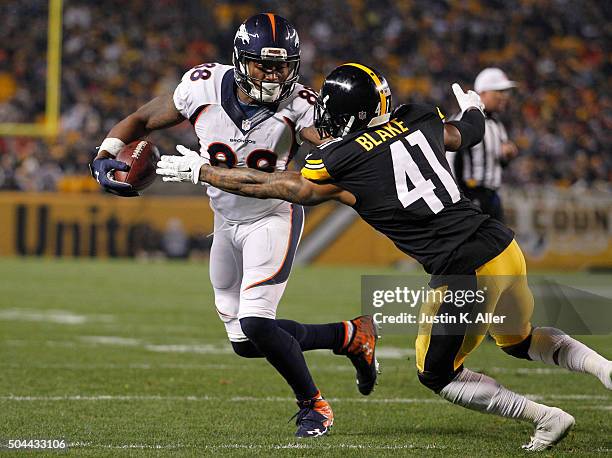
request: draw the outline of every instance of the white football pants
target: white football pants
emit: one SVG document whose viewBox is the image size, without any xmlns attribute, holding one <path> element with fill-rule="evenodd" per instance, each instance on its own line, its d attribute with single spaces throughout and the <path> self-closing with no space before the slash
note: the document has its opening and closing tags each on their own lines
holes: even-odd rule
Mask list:
<svg viewBox="0 0 612 458">
<path fill-rule="evenodd" d="M 273 213 L 253 222 L 231 223 L 219 215 L 215 215 L 215 231 L 210 256 L 210 278 L 214 290 L 216 310 L 224 323 L 230 341 L 237 342 L 248 340 L 241 330 L 239 318 L 250 317 L 275 318 L 278 304 L 285 289 L 303 229 L 304 213 L 302 206 L 287 203 L 282 205 Z"/>
</svg>

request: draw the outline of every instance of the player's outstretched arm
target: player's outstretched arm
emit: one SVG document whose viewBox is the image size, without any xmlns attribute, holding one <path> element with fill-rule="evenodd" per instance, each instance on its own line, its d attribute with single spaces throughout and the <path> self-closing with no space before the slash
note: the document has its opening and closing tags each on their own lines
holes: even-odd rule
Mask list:
<svg viewBox="0 0 612 458">
<path fill-rule="evenodd" d="M 316 205 L 328 200 L 337 200 L 348 205 L 354 205 L 355 199 L 353 195 L 332 184 L 317 184 L 306 179 L 298 172 L 289 172 L 291 171 L 268 173 L 249 168 L 239 169 L 227 169 L 205 165 L 200 168 L 200 180 L 208 183 L 217 188 L 240 195 L 259 198 L 276 198 L 303 205 Z"/>
<path fill-rule="evenodd" d="M 162 176 L 163 181 L 170 182 L 191 182 L 195 184 L 201 181 L 228 192 L 244 196 L 263 199 L 270 198 L 280 199 L 303 205 L 315 205 L 328 200 L 336 200 L 351 206 L 357 203 L 354 195 L 333 184 L 318 184 L 308 180 L 297 172 L 279 172 L 269 173 L 249 168 L 234 168 L 230 169 L 210 166 L 208 158 L 179 144 L 176 149 L 181 155 L 163 155 L 157 165 L 156 173 Z"/>
</svg>

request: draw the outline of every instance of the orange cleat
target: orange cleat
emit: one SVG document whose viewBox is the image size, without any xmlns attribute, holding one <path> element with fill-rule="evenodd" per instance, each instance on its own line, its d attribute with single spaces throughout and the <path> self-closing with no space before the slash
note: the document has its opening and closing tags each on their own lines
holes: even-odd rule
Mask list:
<svg viewBox="0 0 612 458">
<path fill-rule="evenodd" d="M 334 419 L 333 412 L 328 402 L 320 396 L 309 400 L 296 402 L 300 408 L 296 416 L 296 423 L 298 429 L 295 435 L 301 438 L 309 438 L 318 437 L 327 434 L 332 426 Z"/>
<path fill-rule="evenodd" d="M 346 355 L 351 361 L 356 370 L 358 388 L 361 394 L 368 395 L 373 391 L 379 371 L 379 364 L 375 356 L 375 350 L 378 337 L 376 325 L 371 315 L 362 315 L 350 321 L 353 327 L 352 335 L 342 349 L 334 353 Z M 346 328 L 349 329 L 348 322 Z"/>
</svg>

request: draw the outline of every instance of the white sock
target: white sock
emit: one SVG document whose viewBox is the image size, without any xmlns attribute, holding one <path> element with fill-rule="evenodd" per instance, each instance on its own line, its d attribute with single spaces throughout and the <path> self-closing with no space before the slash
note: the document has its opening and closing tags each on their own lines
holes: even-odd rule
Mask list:
<svg viewBox="0 0 612 458">
<path fill-rule="evenodd" d="M 350 321 L 345 321 L 346 324 L 347 322 L 346 335 L 347 333 L 347 338 L 345 339 L 347 343 L 350 343 L 354 333 L 355 329 L 355 328 L 352 322 Z"/>
<path fill-rule="evenodd" d="M 535 424 L 539 423 L 542 419 L 549 407 L 532 401 L 523 396 L 508 390 L 490 377 L 465 368 L 453 380 L 440 391 L 440 396 L 454 404 L 460 405 L 469 409 L 504 417 L 529 421 Z"/>
<path fill-rule="evenodd" d="M 539 327 L 533 329 L 530 347 L 528 351 L 529 357 L 533 360 L 559 366 L 575 372 L 589 373 L 599 378 L 608 389 L 612 389 L 612 363 L 602 356 L 582 343 L 574 339 L 559 329 L 548 327 Z"/>
</svg>

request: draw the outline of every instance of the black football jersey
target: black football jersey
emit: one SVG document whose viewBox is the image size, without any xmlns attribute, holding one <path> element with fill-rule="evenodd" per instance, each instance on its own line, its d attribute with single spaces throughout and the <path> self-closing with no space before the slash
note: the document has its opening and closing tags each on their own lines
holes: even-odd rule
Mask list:
<svg viewBox="0 0 612 458">
<path fill-rule="evenodd" d="M 454 179 L 445 156 L 443 116 L 437 108 L 419 104 L 409 104 L 398 107 L 388 123 L 360 131 L 327 143 L 307 155 L 305 165 L 301 172 L 304 177 L 315 182 L 333 183 L 355 195 L 357 201 L 354 208 L 365 221 L 392 240 L 398 248 L 420 262 L 428 273 L 437 275 L 473 273 L 476 268 L 498 255 L 512 241 L 513 233 L 501 223 L 491 219 L 462 195 Z"/>
</svg>

